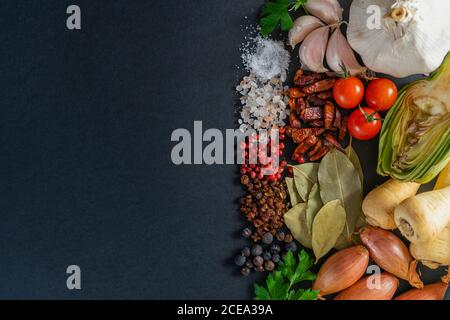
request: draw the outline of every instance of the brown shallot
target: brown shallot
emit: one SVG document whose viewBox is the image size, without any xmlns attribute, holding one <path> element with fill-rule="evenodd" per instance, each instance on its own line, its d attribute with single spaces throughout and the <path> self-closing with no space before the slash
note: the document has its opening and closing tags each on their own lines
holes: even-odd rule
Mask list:
<svg viewBox="0 0 450 320">
<path fill-rule="evenodd" d="M 395 294 L 398 288 L 399 284 L 399 280 L 394 276 L 388 273 L 382 273 L 381 275 L 377 274 L 366 277 L 360 280 L 352 286 L 339 294 L 334 300 L 391 300 Z"/>
<path fill-rule="evenodd" d="M 427 285 L 422 289 L 413 289 L 395 298 L 394 300 L 443 300 L 448 287 L 447 283 L 440 282 L 433 284 Z"/>
<path fill-rule="evenodd" d="M 422 288 L 423 284 L 416 269 L 418 261 L 414 260 L 405 244 L 393 233 L 379 228 L 371 227 L 366 227 L 361 230 L 360 236 L 363 243 L 366 246 L 370 253 L 370 257 L 384 270 L 400 278 L 408 281 L 413 286 L 417 288 Z"/>
<path fill-rule="evenodd" d="M 320 291 L 320 295 L 323 296 L 339 292 L 348 288 L 354 284 L 362 277 L 366 270 L 369 262 L 369 252 L 364 246 L 357 246 L 342 250 L 334 254 L 324 263 L 319 272 L 312 289 Z"/>
</svg>

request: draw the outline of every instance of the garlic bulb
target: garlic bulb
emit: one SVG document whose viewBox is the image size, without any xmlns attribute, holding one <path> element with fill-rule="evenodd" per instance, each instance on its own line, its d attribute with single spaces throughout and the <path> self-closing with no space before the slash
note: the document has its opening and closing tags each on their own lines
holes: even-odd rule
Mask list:
<svg viewBox="0 0 450 320">
<path fill-rule="evenodd" d="M 401 78 L 415 74 L 427 74 L 437 69 L 450 49 L 450 1 L 446 0 L 354 0 L 351 4 L 349 26 L 347 32 L 347 38 L 352 48 L 360 54 L 365 65 L 371 70 Z"/>
<path fill-rule="evenodd" d="M 310 70 L 317 73 L 322 73 L 328 71 L 328 69 L 324 67 L 323 63 L 327 47 L 329 34 L 329 26 L 325 26 L 311 32 L 305 39 L 300 47 L 299 54 L 301 63 L 305 66 Z"/>
<path fill-rule="evenodd" d="M 289 32 L 289 43 L 292 48 L 295 48 L 295 46 L 304 40 L 311 32 L 320 27 L 324 25 L 319 19 L 313 16 L 309 15 L 305 15 L 300 17 L 296 19 L 292 28 Z"/>
<path fill-rule="evenodd" d="M 343 8 L 342 8 L 337 0 L 308 0 L 304 6 L 308 11 L 308 12 L 317 17 L 323 21 L 328 24 L 334 24 L 339 23 L 342 19 Z"/>
<path fill-rule="evenodd" d="M 344 74 L 343 66 L 349 74 L 354 75 L 364 73 L 366 70 L 366 68 L 360 65 L 356 58 L 354 53 L 347 40 L 342 33 L 339 26 L 333 33 L 329 40 L 326 55 L 326 59 L 327 63 L 331 70 L 339 74 Z"/>
</svg>

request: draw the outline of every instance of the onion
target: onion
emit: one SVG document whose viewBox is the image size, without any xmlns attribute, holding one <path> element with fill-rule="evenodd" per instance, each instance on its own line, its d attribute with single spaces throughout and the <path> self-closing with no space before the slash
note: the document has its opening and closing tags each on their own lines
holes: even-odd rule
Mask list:
<svg viewBox="0 0 450 320">
<path fill-rule="evenodd" d="M 422 289 L 413 289 L 395 298 L 394 300 L 443 300 L 445 296 L 447 289 L 448 285 L 442 282 L 433 284 L 427 285 Z"/>
<path fill-rule="evenodd" d="M 339 292 L 351 286 L 355 283 L 362 277 L 366 270 L 369 262 L 369 253 L 365 247 L 360 245 L 339 251 L 333 255 L 324 263 L 319 272 L 316 280 L 313 286 L 313 290 L 317 290 L 320 291 L 320 295 L 323 296 Z"/>
<path fill-rule="evenodd" d="M 371 287 L 368 282 L 370 282 L 372 278 L 378 275 L 373 275 L 362 279 L 349 288 L 339 294 L 334 300 L 391 300 L 397 290 L 399 284 L 399 280 L 394 276 L 388 273 L 382 273 L 379 277 L 379 286 Z"/>
<path fill-rule="evenodd" d="M 365 227 L 362 231 L 360 235 L 362 242 L 368 249 L 370 253 L 370 257 L 384 270 L 400 278 L 408 281 L 413 286 L 417 288 L 423 288 L 423 284 L 416 270 L 417 262 L 418 261 L 414 260 L 405 244 L 395 235 L 391 232 L 373 227 Z"/>
</svg>

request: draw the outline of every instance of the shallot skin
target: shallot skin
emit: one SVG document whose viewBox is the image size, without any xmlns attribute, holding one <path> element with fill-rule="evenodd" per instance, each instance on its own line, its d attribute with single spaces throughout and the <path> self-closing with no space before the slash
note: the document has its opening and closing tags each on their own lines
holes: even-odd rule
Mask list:
<svg viewBox="0 0 450 320">
<path fill-rule="evenodd" d="M 368 282 L 371 277 L 375 277 L 376 275 L 369 276 L 360 280 L 352 286 L 339 294 L 334 300 L 391 300 L 395 294 L 398 288 L 399 284 L 399 280 L 394 276 L 388 273 L 381 273 L 379 281 L 379 287 L 375 286 L 374 288 L 369 287 Z"/>
<path fill-rule="evenodd" d="M 384 270 L 400 278 L 408 281 L 413 286 L 417 288 L 423 288 L 423 284 L 416 270 L 417 265 L 417 261 L 414 260 L 405 244 L 393 233 L 379 228 L 371 227 L 365 227 L 360 234 L 361 240 L 370 252 L 370 257 Z"/>
<path fill-rule="evenodd" d="M 313 286 L 313 290 L 319 290 L 321 296 L 325 296 L 331 294 L 339 292 L 348 288 L 358 281 L 364 274 L 367 268 L 369 261 L 369 251 L 364 247 L 360 245 L 342 250 L 334 254 L 324 263 L 319 272 L 316 280 Z"/>
<path fill-rule="evenodd" d="M 448 287 L 447 283 L 440 282 L 433 284 L 427 285 L 422 289 L 413 289 L 402 294 L 393 300 L 443 300 Z"/>
</svg>

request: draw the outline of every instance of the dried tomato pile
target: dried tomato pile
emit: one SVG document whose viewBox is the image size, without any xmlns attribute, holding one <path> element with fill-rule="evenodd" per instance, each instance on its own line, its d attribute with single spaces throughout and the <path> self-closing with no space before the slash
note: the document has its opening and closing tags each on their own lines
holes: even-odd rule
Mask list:
<svg viewBox="0 0 450 320">
<path fill-rule="evenodd" d="M 314 73 L 307 73 L 300 69 L 296 73 L 294 79 L 295 87 L 288 89 L 289 105 L 291 110 L 289 118 L 289 125 L 286 130 L 286 134 L 292 138 L 294 142 L 298 145 L 293 153 L 292 160 L 303 163 L 306 156 L 311 161 L 316 161 L 322 158 L 330 151 L 333 146 L 339 150 L 344 151 L 341 142 L 346 138 L 347 128 L 348 116 L 344 116 L 341 111 L 333 102 L 333 87 L 336 80 L 335 74 L 329 73 L 320 74 Z"/>
</svg>

